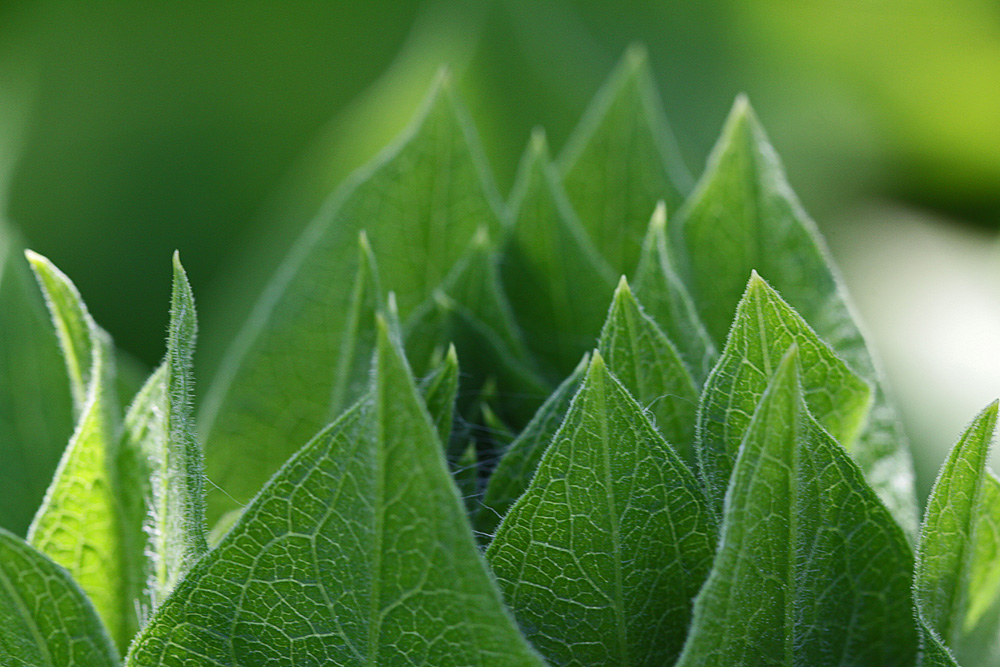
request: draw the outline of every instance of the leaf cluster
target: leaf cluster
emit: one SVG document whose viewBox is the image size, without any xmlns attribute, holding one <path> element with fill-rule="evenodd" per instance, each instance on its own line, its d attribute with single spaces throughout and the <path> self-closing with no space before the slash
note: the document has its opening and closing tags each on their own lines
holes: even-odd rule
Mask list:
<svg viewBox="0 0 1000 667">
<path fill-rule="evenodd" d="M 530 139 L 513 192 L 505 202 L 496 192 L 473 129 L 445 76 L 438 81 L 410 130 L 334 194 L 264 292 L 196 414 L 192 365 L 197 326 L 192 290 L 176 254 L 166 353 L 162 364 L 137 388 L 70 280 L 41 255 L 27 254 L 54 325 L 52 338 L 31 338 L 39 317 L 0 331 L 0 367 L 15 380 L 0 391 L 0 417 L 15 435 L 43 422 L 16 394 L 70 404 L 75 427 L 25 538 L 18 536 L 19 486 L 5 487 L 0 542 L 0 663 L 15 665 L 412 665 L 609 666 L 992 665 L 1000 658 L 1000 482 L 985 466 L 998 415 L 996 402 L 979 414 L 952 449 L 919 523 L 907 444 L 887 390 L 818 233 L 794 196 L 768 140 L 744 98 L 737 100 L 701 178 L 691 188 L 641 53 L 633 49 L 597 96 L 565 150 L 553 160 L 541 130 Z M 4 235 L 0 307 L 34 314 L 38 303 Z M 57 344 L 66 394 L 47 396 L 20 373 L 32 359 L 51 366 Z M 30 482 L 38 468 L 15 437 L 3 435 L 0 471 L 18 470 Z"/>
</svg>

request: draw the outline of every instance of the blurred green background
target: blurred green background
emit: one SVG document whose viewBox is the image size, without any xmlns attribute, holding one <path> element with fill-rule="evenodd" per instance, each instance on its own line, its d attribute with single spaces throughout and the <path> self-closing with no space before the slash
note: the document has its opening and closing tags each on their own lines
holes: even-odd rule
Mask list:
<svg viewBox="0 0 1000 667">
<path fill-rule="evenodd" d="M 203 329 L 197 369 L 203 387 L 282 253 L 337 183 L 387 143 L 407 122 L 440 65 L 449 65 L 481 135 L 502 193 L 507 191 L 532 127 L 542 125 L 558 151 L 591 97 L 630 42 L 644 42 L 685 161 L 697 175 L 737 92 L 746 91 L 784 161 L 792 184 L 825 233 L 897 391 L 916 449 L 920 487 L 926 493 L 946 449 L 972 414 L 1000 393 L 1000 266 L 995 238 L 1000 222 L 1000 4 L 993 0 L 853 0 L 742 2 L 451 0 L 376 2 L 78 2 L 0 0 L 0 208 L 35 248 L 72 276 L 96 316 L 122 347 L 150 366 L 162 355 L 170 279 L 169 252 L 179 247 L 198 296 Z"/>
</svg>

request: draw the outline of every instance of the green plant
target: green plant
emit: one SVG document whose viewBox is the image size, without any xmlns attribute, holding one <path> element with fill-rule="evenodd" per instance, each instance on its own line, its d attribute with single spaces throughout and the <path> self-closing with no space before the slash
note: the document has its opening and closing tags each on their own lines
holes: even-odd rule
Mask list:
<svg viewBox="0 0 1000 667">
<path fill-rule="evenodd" d="M 985 465 L 998 405 L 979 414 L 946 460 L 919 528 L 908 450 L 890 400 L 812 223 L 801 210 L 749 105 L 738 99 L 701 179 L 691 193 L 640 53 L 631 52 L 599 95 L 560 160 L 551 162 L 542 133 L 533 136 L 507 206 L 494 191 L 473 133 L 445 78 L 438 82 L 414 127 L 379 159 L 345 184 L 295 247 L 249 319 L 199 411 L 209 485 L 194 428 L 192 358 L 196 327 L 193 297 L 176 255 L 166 359 L 137 392 L 117 376 L 113 343 L 92 319 L 72 283 L 43 257 L 28 255 L 48 304 L 68 375 L 76 428 L 26 539 L 0 531 L 0 648 L 4 664 L 31 665 L 146 665 L 955 665 L 995 665 L 1000 625 L 1000 484 Z M 3 339 L 6 366 L 44 356 L 45 339 Z M 32 313 L 22 280 L 2 302 Z M 1 407 L 9 424 L 38 424 L 38 416 Z M 11 446 L 4 465 L 37 471 Z"/>
</svg>

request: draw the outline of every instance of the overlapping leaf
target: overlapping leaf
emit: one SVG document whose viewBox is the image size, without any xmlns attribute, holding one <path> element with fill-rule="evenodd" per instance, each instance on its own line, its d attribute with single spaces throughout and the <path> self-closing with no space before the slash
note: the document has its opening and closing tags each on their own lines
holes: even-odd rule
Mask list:
<svg viewBox="0 0 1000 667">
<path fill-rule="evenodd" d="M 487 177 L 474 134 L 455 102 L 449 85 L 444 79 L 432 93 L 411 131 L 370 167 L 350 178 L 301 238 L 258 303 L 212 385 L 202 413 L 206 437 L 207 467 L 210 479 L 239 502 L 246 502 L 291 453 L 328 420 L 337 360 L 350 332 L 351 292 L 343 287 L 353 282 L 358 263 L 354 240 L 363 228 L 379 263 L 381 286 L 396 293 L 402 322 L 437 290 L 483 225 L 494 239 L 501 228 L 499 199 Z M 210 494 L 209 515 L 212 520 L 233 504 L 221 493 Z"/>
<path fill-rule="evenodd" d="M 517 631 L 474 544 L 464 510 L 452 484 L 435 429 L 419 397 L 398 342 L 392 341 L 385 320 L 380 322 L 372 392 L 289 461 L 260 494 L 219 546 L 193 568 L 133 645 L 128 664 L 145 667 L 198 663 L 220 665 L 416 665 L 539 666 L 543 664 Z"/>
<path fill-rule="evenodd" d="M 525 334 L 529 347 L 545 364 L 553 375 L 560 377 L 571 371 L 582 355 L 594 347 L 594 340 L 606 313 L 615 278 L 613 271 L 593 246 L 566 197 L 559 175 L 551 163 L 544 134 L 537 130 L 522 161 L 510 202 L 513 226 L 504 249 L 502 268 L 503 286 L 512 299 L 514 313 Z"/>
<path fill-rule="evenodd" d="M 915 536 L 917 519 L 912 467 L 904 432 L 881 384 L 881 378 L 852 315 L 813 222 L 806 215 L 786 181 L 780 162 L 744 98 L 736 102 L 698 186 L 677 216 L 678 221 L 668 229 L 678 269 L 687 284 L 707 330 L 719 346 L 724 341 L 748 275 L 753 269 L 765 276 L 806 321 L 845 360 L 850 368 L 874 386 L 876 394 L 867 427 L 851 450 L 874 488 L 909 534 Z"/>
<path fill-rule="evenodd" d="M 921 527 L 914 584 L 914 592 L 925 635 L 923 641 L 932 655 L 945 653 L 944 646 L 951 650 L 960 663 L 969 666 L 995 664 L 1000 657 L 1000 482 L 987 468 L 988 455 L 997 420 L 997 403 L 993 403 L 980 413 L 963 434 L 949 455 L 933 488 Z"/>
<path fill-rule="evenodd" d="M 599 348 L 612 372 L 639 403 L 648 410 L 660 432 L 682 458 L 690 464 L 694 464 L 694 444 L 695 420 L 699 398 L 699 390 L 672 343 L 646 314 L 633 296 L 624 277 L 616 290 L 608 316 L 601 333 Z"/>
<path fill-rule="evenodd" d="M 566 378 L 547 399 L 527 425 L 507 449 L 489 480 L 484 495 L 482 508 L 475 517 L 477 530 L 485 536 L 490 536 L 506 512 L 528 486 L 545 451 L 562 422 L 589 365 L 589 356 L 585 355 L 571 375 Z"/>
<path fill-rule="evenodd" d="M 910 590 L 912 558 L 902 531 L 865 481 L 857 465 L 808 412 L 800 383 L 795 347 L 782 359 L 745 435 L 727 493 L 720 542 L 710 576 L 695 602 L 692 626 L 678 667 L 789 667 L 822 665 L 902 667 L 914 664 L 917 641 Z"/>
<path fill-rule="evenodd" d="M 65 366 L 42 299 L 25 260 L 18 235 L 0 218 L 0 490 L 0 526 L 20 535 L 24 535 L 42 499 L 73 429 L 73 410 Z"/>
<path fill-rule="evenodd" d="M 659 666 L 672 664 L 682 647 L 690 617 L 690 603 L 708 572 L 716 540 L 714 519 L 694 475 L 654 428 L 627 390 L 608 371 L 600 354 L 595 352 L 583 383 L 527 490 L 504 519 L 486 553 L 510 606 L 531 641 L 553 665 Z"/>
<path fill-rule="evenodd" d="M 721 505 L 740 446 L 757 405 L 771 381 L 778 362 L 791 346 L 797 345 L 802 365 L 802 383 L 805 399 L 816 420 L 843 446 L 849 448 L 863 425 L 871 400 L 871 387 L 851 371 L 835 352 L 819 339 L 802 318 L 757 274 L 753 273 L 738 307 L 726 346 L 704 389 L 698 414 L 698 457 L 700 470 L 716 507 Z"/>
<path fill-rule="evenodd" d="M 8 667 L 65 667 L 70 666 L 115 667 L 119 662 L 115 649 L 91 603 L 66 571 L 11 533 L 0 528 L 0 663 Z"/>
<path fill-rule="evenodd" d="M 597 95 L 557 161 L 569 197 L 594 246 L 599 250 L 617 275 L 631 274 L 636 265 L 649 216 L 658 201 L 665 200 L 672 207 L 676 206 L 689 188 L 690 177 L 680 158 L 672 133 L 663 114 L 644 50 L 633 46 Z"/>
<path fill-rule="evenodd" d="M 421 389 L 428 411 L 432 418 L 440 440 L 446 451 L 450 451 L 450 441 L 453 422 L 454 407 L 459 386 L 459 363 L 454 345 L 450 345 L 441 362 L 435 366 L 432 372 L 421 381 Z"/>
</svg>

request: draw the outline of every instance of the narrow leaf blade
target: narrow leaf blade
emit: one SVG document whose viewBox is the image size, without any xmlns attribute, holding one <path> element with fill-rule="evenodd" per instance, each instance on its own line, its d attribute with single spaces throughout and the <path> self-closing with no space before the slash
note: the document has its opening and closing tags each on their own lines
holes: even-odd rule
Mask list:
<svg viewBox="0 0 1000 667">
<path fill-rule="evenodd" d="M 113 667 L 119 664 L 116 651 L 91 603 L 66 571 L 10 533 L 0 528 L 0 663 L 9 667 L 62 667 L 68 665 L 84 665 L 96 667 Z"/>
<path fill-rule="evenodd" d="M 608 371 L 600 354 L 595 352 L 583 384 L 526 492 L 503 520 L 486 554 L 522 629 L 545 657 L 555 665 L 671 665 L 682 647 L 690 616 L 690 604 L 709 570 L 716 539 L 714 521 L 695 476 L 656 431 L 627 391 Z"/>
</svg>

